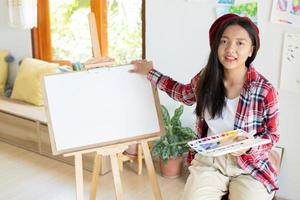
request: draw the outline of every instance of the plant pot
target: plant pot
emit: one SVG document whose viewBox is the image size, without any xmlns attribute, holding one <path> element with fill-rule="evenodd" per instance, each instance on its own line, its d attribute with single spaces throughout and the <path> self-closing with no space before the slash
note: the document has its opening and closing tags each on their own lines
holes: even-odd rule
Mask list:
<svg viewBox="0 0 300 200">
<path fill-rule="evenodd" d="M 164 163 L 162 159 L 159 160 L 161 174 L 163 177 L 172 178 L 176 178 L 180 176 L 181 175 L 182 163 L 182 157 L 179 157 L 175 158 L 170 158 L 167 163 Z"/>
</svg>

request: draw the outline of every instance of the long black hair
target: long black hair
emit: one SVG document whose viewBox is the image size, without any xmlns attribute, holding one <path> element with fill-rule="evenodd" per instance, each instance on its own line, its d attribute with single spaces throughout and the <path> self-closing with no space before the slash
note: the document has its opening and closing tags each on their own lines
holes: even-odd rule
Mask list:
<svg viewBox="0 0 300 200">
<path fill-rule="evenodd" d="M 195 112 L 198 117 L 203 118 L 205 110 L 207 110 L 212 118 L 215 118 L 215 116 L 221 116 L 223 108 L 226 103 L 225 98 L 226 93 L 224 83 L 224 71 L 223 66 L 220 62 L 218 58 L 218 49 L 222 35 L 225 30 L 228 26 L 234 25 L 238 25 L 244 28 L 248 33 L 252 42 L 253 48 L 252 56 L 248 58 L 245 63 L 246 67 L 249 67 L 252 62 L 255 58 L 258 50 L 259 40 L 257 31 L 254 28 L 249 20 L 242 17 L 238 18 L 235 18 L 227 21 L 219 27 L 218 31 L 213 39 L 211 46 L 211 50 L 206 67 L 202 70 L 201 77 L 197 84 L 196 91 L 197 102 Z"/>
</svg>

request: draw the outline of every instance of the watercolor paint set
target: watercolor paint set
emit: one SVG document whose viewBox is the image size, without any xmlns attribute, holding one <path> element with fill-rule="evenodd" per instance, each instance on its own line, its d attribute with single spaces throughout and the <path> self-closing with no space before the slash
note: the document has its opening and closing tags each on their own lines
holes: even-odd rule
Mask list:
<svg viewBox="0 0 300 200">
<path fill-rule="evenodd" d="M 247 149 L 253 147 L 270 143 L 272 141 L 268 139 L 256 138 L 248 138 L 241 140 L 237 140 L 238 136 L 243 136 L 246 132 L 242 130 L 238 129 L 239 130 L 235 130 L 221 133 L 220 134 L 207 137 L 195 140 L 188 142 L 188 145 L 198 153 L 205 156 L 218 156 L 233 152 Z"/>
</svg>

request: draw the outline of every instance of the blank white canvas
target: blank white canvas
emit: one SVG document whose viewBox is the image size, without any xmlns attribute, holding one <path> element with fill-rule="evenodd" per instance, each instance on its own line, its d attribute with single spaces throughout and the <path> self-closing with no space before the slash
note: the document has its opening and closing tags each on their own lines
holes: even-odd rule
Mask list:
<svg viewBox="0 0 300 200">
<path fill-rule="evenodd" d="M 116 141 L 136 137 L 142 137 L 151 134 L 156 134 L 160 132 L 160 127 L 151 84 L 145 77 L 134 73 L 128 73 L 128 70 L 132 68 L 132 64 L 126 66 L 107 68 L 100 68 L 86 71 L 54 75 L 44 77 L 44 83 L 49 119 L 55 144 L 55 148 L 52 148 L 54 154 L 70 152 L 75 148 L 84 149 L 88 146 L 108 142 L 116 143 Z"/>
</svg>

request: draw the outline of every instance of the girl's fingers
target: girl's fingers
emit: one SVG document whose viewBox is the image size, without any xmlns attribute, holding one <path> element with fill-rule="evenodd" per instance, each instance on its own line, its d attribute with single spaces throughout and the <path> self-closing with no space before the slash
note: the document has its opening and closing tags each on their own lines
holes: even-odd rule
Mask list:
<svg viewBox="0 0 300 200">
<path fill-rule="evenodd" d="M 135 65 L 134 66 L 134 68 L 129 70 L 128 72 L 142 74 L 142 75 L 146 75 L 153 67 L 153 65 L 152 61 L 148 61 L 145 59 L 141 60 L 135 60 L 131 61 L 131 64 Z"/>
<path fill-rule="evenodd" d="M 131 60 L 131 64 L 137 64 L 139 62 L 137 60 L 133 60 L 132 62 Z"/>
<path fill-rule="evenodd" d="M 239 152 L 234 152 L 230 154 L 234 156 L 239 156 L 243 154 L 245 152 L 237 151 Z"/>
<path fill-rule="evenodd" d="M 244 140 L 249 138 L 245 136 L 238 136 L 234 139 L 237 141 L 239 141 Z"/>
</svg>

